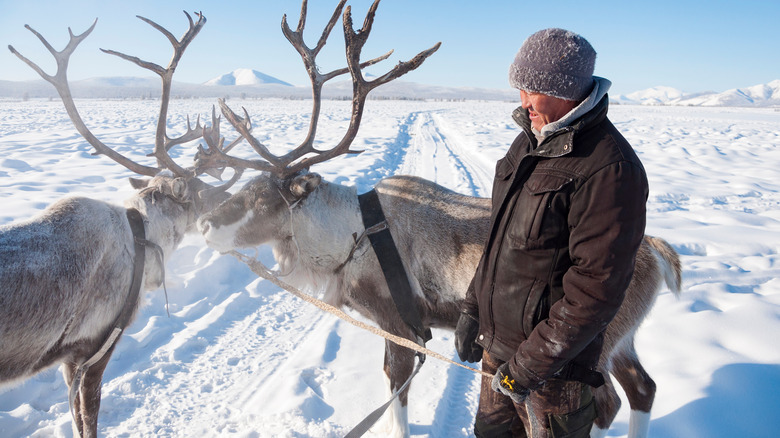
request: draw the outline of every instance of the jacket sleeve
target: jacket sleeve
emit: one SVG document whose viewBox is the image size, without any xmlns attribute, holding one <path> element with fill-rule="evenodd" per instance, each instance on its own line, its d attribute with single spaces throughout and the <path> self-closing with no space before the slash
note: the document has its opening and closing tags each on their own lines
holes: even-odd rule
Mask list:
<svg viewBox="0 0 780 438">
<path fill-rule="evenodd" d="M 521 384 L 531 389 L 537 388 L 581 352 L 602 333 L 618 311 L 633 274 L 636 253 L 644 235 L 646 206 L 648 187 L 645 173 L 640 164 L 621 160 L 598 171 L 573 194 L 569 216 L 569 252 L 572 264 L 563 277 L 564 296 L 551 307 L 548 318 L 537 325 L 527 340 L 520 345 L 517 352 L 510 362 L 512 372 Z"/>
<path fill-rule="evenodd" d="M 479 313 L 478 303 L 475 291 L 475 287 L 476 273 L 470 283 L 467 290 L 465 298 L 459 310 L 463 313 L 466 313 L 478 319 Z"/>
</svg>

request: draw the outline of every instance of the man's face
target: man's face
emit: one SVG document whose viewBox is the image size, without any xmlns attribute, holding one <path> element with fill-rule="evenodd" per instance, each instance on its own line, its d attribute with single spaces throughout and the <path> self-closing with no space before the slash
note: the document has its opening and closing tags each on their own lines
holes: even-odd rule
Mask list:
<svg viewBox="0 0 780 438">
<path fill-rule="evenodd" d="M 533 93 L 520 90 L 522 107 L 529 111 L 529 116 L 533 127 L 539 132 L 546 125 L 560 119 L 575 107 L 577 106 L 578 102 L 565 100 L 538 93 Z"/>
</svg>

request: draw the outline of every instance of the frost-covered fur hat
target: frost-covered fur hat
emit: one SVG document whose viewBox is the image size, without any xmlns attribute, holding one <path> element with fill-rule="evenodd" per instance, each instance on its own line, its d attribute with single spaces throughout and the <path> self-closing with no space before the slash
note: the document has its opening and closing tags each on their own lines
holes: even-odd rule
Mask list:
<svg viewBox="0 0 780 438">
<path fill-rule="evenodd" d="M 560 28 L 551 28 L 536 32 L 527 39 L 519 50 L 509 71 L 509 81 L 512 87 L 529 92 L 539 93 L 566 100 L 575 101 L 582 100 L 592 89 L 596 52 L 587 40 L 578 34 Z"/>
</svg>

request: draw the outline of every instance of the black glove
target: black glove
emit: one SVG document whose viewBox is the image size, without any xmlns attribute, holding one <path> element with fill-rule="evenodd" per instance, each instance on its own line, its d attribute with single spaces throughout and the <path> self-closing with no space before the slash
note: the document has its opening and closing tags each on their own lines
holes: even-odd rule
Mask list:
<svg viewBox="0 0 780 438">
<path fill-rule="evenodd" d="M 479 331 L 479 322 L 477 317 L 462 311 L 455 330 L 455 344 L 460 360 L 468 362 L 478 362 L 482 359 L 483 348 L 475 342 Z"/>
<path fill-rule="evenodd" d="M 530 390 L 517 384 L 509 369 L 509 363 L 505 363 L 498 367 L 491 383 L 491 388 L 495 391 L 510 397 L 515 404 L 522 404 L 530 393 Z"/>
</svg>

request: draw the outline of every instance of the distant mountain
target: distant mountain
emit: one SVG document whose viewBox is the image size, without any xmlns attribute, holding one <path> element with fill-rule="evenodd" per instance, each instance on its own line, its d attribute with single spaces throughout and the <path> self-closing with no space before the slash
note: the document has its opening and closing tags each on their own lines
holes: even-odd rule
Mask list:
<svg viewBox="0 0 780 438">
<path fill-rule="evenodd" d="M 724 106 L 743 107 L 780 107 L 780 79 L 764 84 L 728 90 L 724 92 L 685 93 L 673 88 L 660 86 L 624 95 L 609 95 L 612 103 L 638 105 Z M 172 88 L 172 98 L 276 98 L 311 99 L 311 86 L 296 86 L 251 69 L 238 69 L 202 84 L 174 82 Z M 492 100 L 497 101 L 519 102 L 519 93 L 512 88 L 494 89 L 463 87 L 447 87 L 396 80 L 372 91 L 369 98 L 382 99 Z M 161 94 L 160 78 L 116 77 L 102 77 L 71 82 L 71 88 L 75 98 L 139 99 L 156 98 Z M 0 81 L 0 98 L 22 99 L 59 98 L 54 88 L 43 80 L 29 81 Z M 350 99 L 352 95 L 352 81 L 327 82 L 323 89 L 323 99 Z"/>
<path fill-rule="evenodd" d="M 248 86 L 270 84 L 275 84 L 288 86 L 292 86 L 291 84 L 252 69 L 241 68 L 215 78 L 205 82 L 203 85 L 212 86 Z"/>
<path fill-rule="evenodd" d="M 612 98 L 615 102 L 623 104 L 657 105 L 694 106 L 721 106 L 744 107 L 775 107 L 780 106 L 780 80 L 775 80 L 765 84 L 761 84 L 745 88 L 739 88 L 731 89 L 721 93 L 711 92 L 692 93 L 688 94 L 670 87 L 656 87 Z"/>
<path fill-rule="evenodd" d="M 738 88 L 725 91 L 725 92 L 716 94 L 695 96 L 684 100 L 681 104 L 685 105 L 708 106 L 754 106 L 759 107 L 776 106 L 780 106 L 780 80 L 776 80 L 765 84 L 761 84 L 742 89 Z"/>
<path fill-rule="evenodd" d="M 159 78 L 155 77 L 97 77 L 73 82 L 71 87 L 88 88 L 110 88 L 114 87 L 131 88 L 161 88 L 161 82 Z"/>
<path fill-rule="evenodd" d="M 659 104 L 664 104 L 675 99 L 679 99 L 685 95 L 682 91 L 670 87 L 658 86 L 649 89 L 628 94 L 626 97 L 629 100 L 639 102 L 646 105 Z"/>
<path fill-rule="evenodd" d="M 426 99 L 449 100 L 487 100 L 519 102 L 519 92 L 513 88 L 499 89 L 493 89 L 469 87 L 448 87 L 410 82 L 402 80 L 394 80 L 372 91 L 368 98 L 397 99 Z M 345 81 L 329 82 L 323 86 L 323 97 L 335 99 L 351 98 L 353 85 L 350 79 Z"/>
<path fill-rule="evenodd" d="M 294 86 L 274 78 L 274 83 L 255 83 L 247 84 L 246 77 L 236 73 L 238 71 L 212 79 L 209 83 L 229 83 L 235 78 L 237 85 L 210 85 L 172 82 L 172 98 L 214 98 L 218 97 L 311 99 L 311 86 Z M 372 91 L 369 98 L 380 99 L 417 99 L 518 101 L 519 96 L 515 89 L 494 89 L 459 87 L 443 87 L 396 80 Z M 136 78 L 112 77 L 74 81 L 70 84 L 74 98 L 101 98 L 116 99 L 159 98 L 161 90 L 160 78 Z M 30 81 L 0 81 L 0 98 L 24 99 L 59 98 L 53 86 L 42 80 Z M 352 81 L 331 82 L 324 84 L 322 95 L 324 99 L 352 99 Z M 251 76 L 258 77 L 254 71 Z"/>
</svg>

